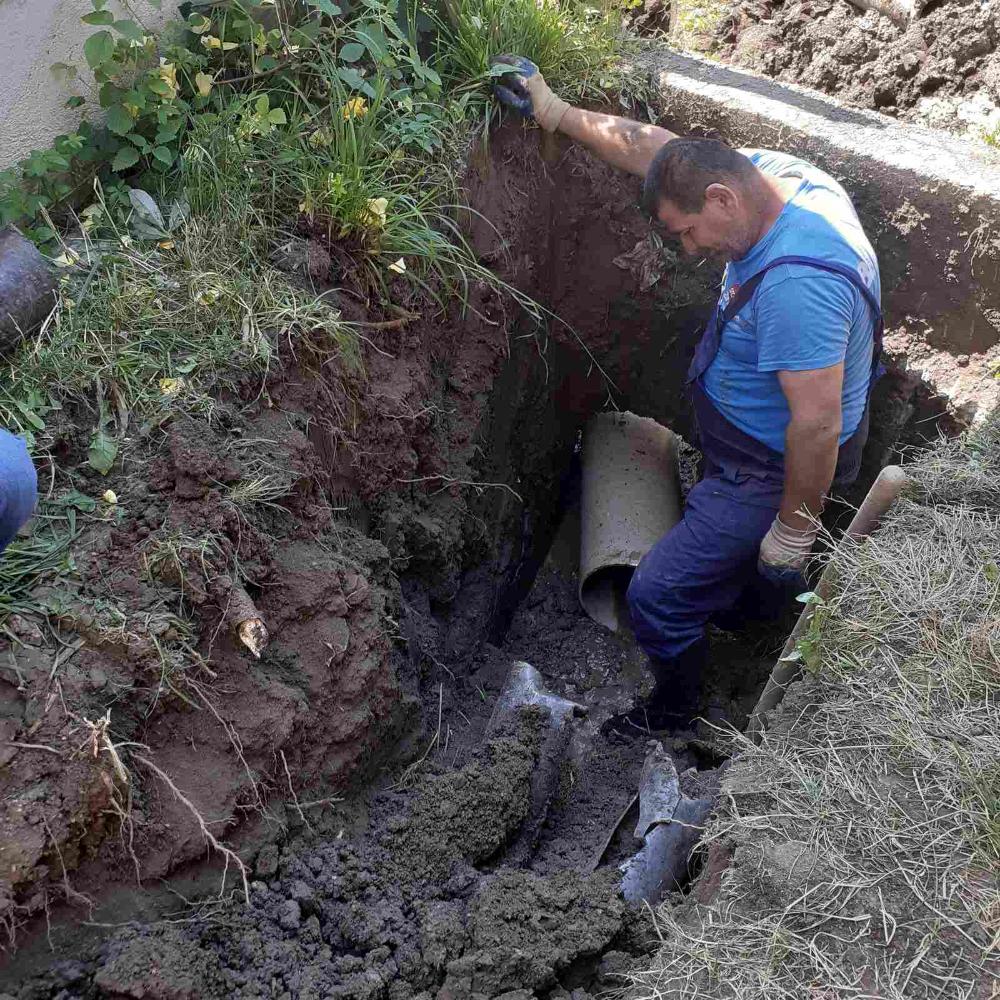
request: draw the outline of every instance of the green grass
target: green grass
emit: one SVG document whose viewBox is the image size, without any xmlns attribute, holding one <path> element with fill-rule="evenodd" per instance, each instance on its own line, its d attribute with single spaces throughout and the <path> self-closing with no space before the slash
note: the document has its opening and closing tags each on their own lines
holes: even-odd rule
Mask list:
<svg viewBox="0 0 1000 1000">
<path fill-rule="evenodd" d="M 439 21 L 442 31 L 438 52 L 443 76 L 459 88 L 480 87 L 486 82 L 492 56 L 503 53 L 523 55 L 536 63 L 548 82 L 568 99 L 599 97 L 610 87 L 611 66 L 622 45 L 620 8 L 610 3 L 592 5 L 575 0 L 443 0 Z"/>
</svg>

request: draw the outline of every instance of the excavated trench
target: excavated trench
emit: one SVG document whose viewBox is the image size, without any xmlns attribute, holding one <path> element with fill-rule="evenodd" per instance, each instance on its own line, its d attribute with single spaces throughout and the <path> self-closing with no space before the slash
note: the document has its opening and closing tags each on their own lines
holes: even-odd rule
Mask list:
<svg viewBox="0 0 1000 1000">
<path fill-rule="evenodd" d="M 579 534 L 579 435 L 588 416 L 612 406 L 653 417 L 685 437 L 691 431 L 682 378 L 700 324 L 714 300 L 719 276 L 709 265 L 682 261 L 654 238 L 636 208 L 637 186 L 574 149 L 507 127 L 473 161 L 468 178 L 471 239 L 483 262 L 560 318 L 544 324 L 478 294 L 476 321 L 457 321 L 448 357 L 425 361 L 443 424 L 461 422 L 466 450 L 405 484 L 371 492 L 364 503 L 352 503 L 341 525 L 384 543 L 400 580 L 391 610 L 399 625 L 391 661 L 404 707 L 389 721 L 370 718 L 381 742 L 346 797 L 308 813 L 289 807 L 282 835 L 245 840 L 250 906 L 237 895 L 163 920 L 170 907 L 164 893 L 107 904 L 95 921 L 113 924 L 84 939 L 65 936 L 53 956 L 46 951 L 41 927 L 7 966 L 0 985 L 16 997 L 320 997 L 458 1000 L 462 998 L 586 998 L 622 985 L 627 968 L 644 962 L 657 941 L 640 908 L 622 900 L 620 868 L 640 849 L 635 798 L 648 749 L 648 734 L 608 738 L 597 731 L 604 718 L 629 706 L 646 681 L 642 657 L 630 641 L 595 624 L 581 610 L 575 593 Z M 859 494 L 899 448 L 955 429 L 942 402 L 914 378 L 895 371 L 880 383 Z M 733 726 L 743 727 L 785 636 L 788 624 L 752 635 L 716 633 L 706 691 L 720 699 Z M 684 802 L 710 801 L 718 786 L 722 753 L 704 733 L 682 732 L 662 738 Z M 588 709 L 557 722 L 551 705 L 494 711 L 515 661 L 532 663 L 552 694 Z M 219 868 L 202 865 L 184 871 L 184 894 L 207 892 Z M 665 887 L 680 901 L 701 861 L 697 851 Z M 399 359 L 371 380 L 387 384 L 404 366 Z M 321 432 L 313 444 L 321 455 L 331 451 Z M 447 408 L 458 392 L 467 406 Z"/>
</svg>

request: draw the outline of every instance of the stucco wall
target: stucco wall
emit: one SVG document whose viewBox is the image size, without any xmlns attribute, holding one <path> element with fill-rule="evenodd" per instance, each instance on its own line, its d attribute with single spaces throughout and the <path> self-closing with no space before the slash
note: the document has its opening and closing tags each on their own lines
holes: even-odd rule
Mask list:
<svg viewBox="0 0 1000 1000">
<path fill-rule="evenodd" d="M 73 130 L 80 119 L 82 109 L 70 110 L 65 107 L 66 99 L 74 93 L 90 97 L 92 80 L 82 53 L 83 43 L 89 33 L 98 29 L 82 24 L 79 18 L 93 9 L 89 0 L 0 0 L 0 167 L 5 167 L 19 160 L 33 149 L 47 147 L 56 135 Z M 150 29 L 156 29 L 177 12 L 177 0 L 165 0 L 162 11 L 158 11 L 146 0 L 138 0 L 132 5 L 141 22 Z M 74 64 L 80 69 L 80 78 L 71 88 L 54 77 L 50 67 L 56 63 Z M 120 13 L 121 6 L 112 0 L 107 9 Z"/>
</svg>

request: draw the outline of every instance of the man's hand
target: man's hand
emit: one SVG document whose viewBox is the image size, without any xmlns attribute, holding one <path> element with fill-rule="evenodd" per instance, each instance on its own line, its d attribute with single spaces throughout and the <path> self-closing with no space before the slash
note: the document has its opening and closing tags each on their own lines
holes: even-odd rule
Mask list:
<svg viewBox="0 0 1000 1000">
<path fill-rule="evenodd" d="M 496 96 L 501 103 L 526 117 L 532 117 L 545 131 L 552 132 L 557 130 L 563 117 L 571 105 L 557 97 L 548 85 L 534 63 L 523 57 L 507 54 L 495 56 L 492 61 L 494 66 L 510 66 L 511 70 L 496 79 L 494 87 Z"/>
<path fill-rule="evenodd" d="M 760 545 L 758 564 L 758 572 L 767 579 L 780 583 L 797 582 L 802 577 L 818 532 L 818 525 L 799 530 L 785 525 L 779 514 L 775 519 Z"/>
</svg>

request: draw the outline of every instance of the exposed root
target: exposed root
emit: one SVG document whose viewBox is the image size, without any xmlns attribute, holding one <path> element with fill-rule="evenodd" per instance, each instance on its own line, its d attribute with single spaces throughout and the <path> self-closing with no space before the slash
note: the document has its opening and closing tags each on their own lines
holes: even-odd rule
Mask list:
<svg viewBox="0 0 1000 1000">
<path fill-rule="evenodd" d="M 236 853 L 221 843 L 211 832 L 201 814 L 195 806 L 174 783 L 166 773 L 151 761 L 143 756 L 135 754 L 134 759 L 157 775 L 168 787 L 179 801 L 191 814 L 197 823 L 202 834 L 209 846 L 222 855 L 225 860 L 220 896 L 224 891 L 230 863 L 234 864 L 240 873 L 245 901 L 249 905 L 249 884 L 246 866 Z"/>
</svg>

